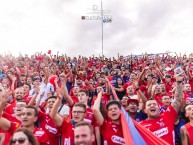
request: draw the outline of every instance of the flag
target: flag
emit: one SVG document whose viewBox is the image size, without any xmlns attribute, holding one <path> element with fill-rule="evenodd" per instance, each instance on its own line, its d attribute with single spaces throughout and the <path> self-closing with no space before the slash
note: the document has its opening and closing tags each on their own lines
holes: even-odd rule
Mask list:
<svg viewBox="0 0 193 145">
<path fill-rule="evenodd" d="M 122 106 L 121 121 L 122 127 L 124 139 L 125 139 L 125 145 L 169 145 L 169 143 L 168 143 L 160 138 L 159 138 L 153 134 L 153 133 L 149 131 L 140 124 L 131 118 L 128 114 L 124 109 Z M 118 100 L 118 98 L 113 86 L 111 84 L 109 80 L 108 83 L 111 88 L 113 95 L 116 100 Z"/>
</svg>

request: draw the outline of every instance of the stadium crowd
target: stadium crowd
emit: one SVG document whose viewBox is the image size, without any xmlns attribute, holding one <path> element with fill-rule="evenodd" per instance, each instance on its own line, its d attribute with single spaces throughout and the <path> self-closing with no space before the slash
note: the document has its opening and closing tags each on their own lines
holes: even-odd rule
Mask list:
<svg viewBox="0 0 193 145">
<path fill-rule="evenodd" d="M 126 139 L 123 134 L 122 120 L 120 119 L 122 106 L 129 116 L 139 124 L 145 128 L 146 132 L 151 132 L 159 138 L 164 140 L 165 144 L 174 145 L 193 145 L 193 55 L 171 55 L 167 53 L 151 55 L 145 54 L 138 56 L 119 56 L 116 58 L 108 58 L 104 56 L 94 57 L 96 56 L 86 57 L 80 56 L 72 58 L 58 53 L 54 55 L 50 52 L 42 54 L 38 52 L 30 56 L 26 55 L 21 55 L 15 58 L 12 54 L 0 55 L 0 145 L 13 145 L 17 144 L 30 145 L 47 145 L 51 144 L 58 145 L 122 145 L 126 143 Z"/>
</svg>

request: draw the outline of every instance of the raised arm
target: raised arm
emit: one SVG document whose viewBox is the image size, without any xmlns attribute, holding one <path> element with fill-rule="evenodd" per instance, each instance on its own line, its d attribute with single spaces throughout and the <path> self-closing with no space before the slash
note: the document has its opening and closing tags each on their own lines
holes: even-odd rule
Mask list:
<svg viewBox="0 0 193 145">
<path fill-rule="evenodd" d="M 97 99 L 95 101 L 93 108 L 94 115 L 100 127 L 103 123 L 104 121 L 104 119 L 100 111 L 100 104 L 102 95 L 102 91 L 101 90 L 98 94 Z"/>
<path fill-rule="evenodd" d="M 66 78 L 64 73 L 61 73 L 63 74 L 59 74 L 62 76 L 64 76 L 60 78 L 62 86 L 61 89 L 61 95 L 64 96 L 64 97 L 70 107 L 71 106 L 75 103 L 74 102 L 68 93 L 68 90 L 66 86 Z M 59 88 L 59 87 L 56 81 L 55 82 L 55 86 Z"/>
<path fill-rule="evenodd" d="M 5 91 L 1 84 L 0 85 L 0 91 L 1 89 L 0 94 L 0 99 L 1 97 L 0 106 L 0 129 L 5 130 L 3 131 L 8 131 L 11 126 L 11 122 L 3 117 L 2 116 L 3 111 L 5 107 L 7 100 L 6 92 Z"/>
<path fill-rule="evenodd" d="M 54 104 L 52 110 L 51 108 L 50 116 L 57 126 L 60 127 L 62 125 L 63 121 L 62 115 L 61 117 L 58 113 L 58 108 L 61 104 L 62 99 L 62 95 L 58 93 L 58 92 L 57 90 L 58 96 L 56 102 Z"/>
<path fill-rule="evenodd" d="M 178 75 L 180 76 L 176 76 L 176 88 L 174 96 L 174 99 L 172 103 L 171 104 L 177 112 L 178 112 L 182 103 L 183 93 L 183 88 L 182 83 L 184 76 L 185 75 Z"/>
</svg>

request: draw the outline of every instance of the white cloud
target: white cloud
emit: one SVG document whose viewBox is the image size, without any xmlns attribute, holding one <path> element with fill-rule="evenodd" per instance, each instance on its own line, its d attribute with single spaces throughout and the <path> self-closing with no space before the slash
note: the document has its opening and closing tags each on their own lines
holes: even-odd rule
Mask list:
<svg viewBox="0 0 193 145">
<path fill-rule="evenodd" d="M 97 0 L 73 0 L 69 1 L 57 0 L 35 0 L 31 1 L 27 0 L 7 0 L 5 1 L 0 1 L 0 45 L 1 53 L 8 50 L 14 54 L 17 55 L 19 51 L 30 54 L 39 51 L 47 52 L 48 49 L 52 49 L 53 52 L 60 51 L 60 53 L 66 53 L 71 56 L 80 54 L 86 56 L 91 56 L 92 54 L 101 55 L 101 21 L 82 21 L 80 16 L 87 15 L 87 9 L 92 7 L 94 4 L 100 7 L 101 1 Z M 164 52 L 168 50 L 173 51 L 190 53 L 193 46 L 192 40 L 193 36 L 193 19 L 192 21 L 193 11 L 192 9 L 193 1 L 189 0 L 184 1 L 178 0 L 148 0 L 144 1 L 138 0 L 132 1 L 134 0 L 103 0 L 103 10 L 111 10 L 110 14 L 113 18 L 113 22 L 108 24 L 104 24 L 104 54 L 108 56 L 116 56 L 118 52 L 125 55 L 133 53 L 150 52 Z"/>
</svg>

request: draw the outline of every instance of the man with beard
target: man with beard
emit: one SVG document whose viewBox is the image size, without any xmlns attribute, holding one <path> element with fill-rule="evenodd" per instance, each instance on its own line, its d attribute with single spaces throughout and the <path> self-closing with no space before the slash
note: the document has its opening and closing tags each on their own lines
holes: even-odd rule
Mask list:
<svg viewBox="0 0 193 145">
<path fill-rule="evenodd" d="M 184 84 L 184 91 L 183 89 L 184 93 L 184 102 L 188 101 L 189 100 L 192 104 L 193 100 L 193 94 L 191 92 L 191 87 L 189 83 L 185 83 L 187 84 Z"/>
<path fill-rule="evenodd" d="M 13 103 L 6 106 L 5 111 L 6 112 L 10 114 L 11 115 L 15 114 L 15 110 L 17 110 L 15 108 L 17 101 L 23 100 L 24 95 L 23 92 L 23 88 L 16 88 L 16 90 L 14 92 L 14 99 Z"/>
<path fill-rule="evenodd" d="M 184 78 L 184 75 L 177 75 L 176 73 L 176 81 L 177 81 L 175 94 L 174 95 L 174 99 L 166 112 L 162 114 L 160 114 L 160 109 L 158 104 L 156 100 L 152 99 L 149 99 L 146 103 L 145 110 L 144 110 L 147 114 L 148 118 L 140 123 L 142 124 L 142 125 L 154 134 L 167 142 L 171 145 L 174 145 L 174 124 L 178 115 L 178 112 L 180 108 L 182 101 L 183 93 L 183 89 L 182 82 Z"/>
<path fill-rule="evenodd" d="M 162 104 L 164 105 L 160 106 L 160 113 L 167 111 L 167 110 L 171 103 L 170 101 L 170 97 L 168 95 L 164 95 L 162 98 Z"/>
<path fill-rule="evenodd" d="M 84 84 L 82 80 L 81 76 L 77 76 L 76 81 L 76 83 L 75 87 L 79 87 L 81 89 L 89 90 L 89 87 L 85 85 Z M 71 96 L 75 95 L 73 93 L 74 86 L 72 89 L 71 87 L 70 94 Z"/>
<path fill-rule="evenodd" d="M 94 140 L 93 128 L 92 127 L 90 123 L 86 122 L 80 122 L 75 125 L 74 136 L 74 141 L 75 145 L 92 145 L 92 143 Z"/>
</svg>

